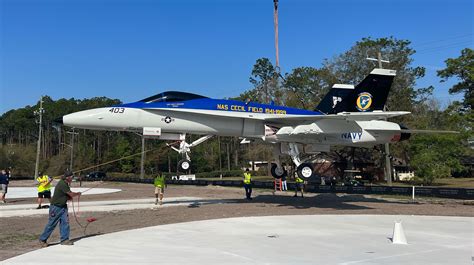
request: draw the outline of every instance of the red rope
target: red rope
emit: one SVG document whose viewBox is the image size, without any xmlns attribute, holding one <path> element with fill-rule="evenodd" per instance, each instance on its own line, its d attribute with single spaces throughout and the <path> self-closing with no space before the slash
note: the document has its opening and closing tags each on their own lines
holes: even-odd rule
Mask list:
<svg viewBox="0 0 474 265">
<path fill-rule="evenodd" d="M 86 230 L 89 224 L 97 220 L 97 218 L 91 217 L 90 217 L 86 219 L 87 223 L 86 225 L 82 225 L 79 221 L 77 217 L 80 217 L 79 212 L 80 214 L 80 196 L 78 196 L 77 203 L 78 210 L 77 213 L 76 213 L 74 205 L 74 201 L 72 197 L 71 200 L 71 202 L 73 210 L 73 214 L 76 221 L 79 226 L 85 230 L 83 232 L 85 236 L 86 234 Z"/>
</svg>

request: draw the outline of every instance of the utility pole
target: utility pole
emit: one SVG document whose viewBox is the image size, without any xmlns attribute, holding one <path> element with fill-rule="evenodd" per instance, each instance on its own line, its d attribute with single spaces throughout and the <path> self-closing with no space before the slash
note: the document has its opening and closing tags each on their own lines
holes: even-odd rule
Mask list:
<svg viewBox="0 0 474 265">
<path fill-rule="evenodd" d="M 74 136 L 80 134 L 76 132 L 75 132 L 73 128 L 72 131 L 67 131 L 67 133 L 71 135 L 71 142 L 70 146 L 71 150 L 70 157 L 70 162 L 69 171 L 73 172 L 73 162 L 74 146 Z"/>
<path fill-rule="evenodd" d="M 227 159 L 227 170 L 230 171 L 231 169 L 231 165 L 229 164 L 231 164 L 230 160 L 230 156 L 229 143 L 226 143 Z"/>
<path fill-rule="evenodd" d="M 135 132 L 133 132 L 137 135 L 141 137 L 141 143 L 142 141 L 141 150 L 141 156 L 140 173 L 140 179 L 144 179 L 144 169 L 145 151 L 145 136 L 142 132 L 142 134 Z M 168 167 L 170 171 L 170 161 Z M 168 155 L 169 157 L 169 154 Z"/>
<path fill-rule="evenodd" d="M 274 0 L 274 21 L 275 39 L 275 44 L 276 60 L 276 64 L 277 72 L 279 73 L 280 68 L 279 61 L 279 55 L 278 36 L 278 0 Z"/>
<path fill-rule="evenodd" d="M 218 136 L 218 145 L 219 161 L 219 167 L 220 177 L 222 180 L 222 165 L 221 150 L 221 145 L 220 136 Z"/>
<path fill-rule="evenodd" d="M 168 173 L 171 173 L 171 159 L 168 151 L 167 155 L 168 159 Z"/>
<path fill-rule="evenodd" d="M 280 68 L 279 59 L 279 44 L 278 23 L 278 0 L 273 0 L 274 4 L 274 31 L 275 37 L 274 35 L 275 45 L 275 56 L 276 73 L 274 77 L 275 92 L 276 91 L 278 91 L 279 87 Z M 272 167 L 271 160 L 273 160 L 269 157 L 267 157 L 267 175 L 271 177 L 271 165 Z"/>
<path fill-rule="evenodd" d="M 140 179 L 144 179 L 144 168 L 145 152 L 145 137 L 146 136 L 142 135 L 142 142 L 141 159 L 141 164 Z"/>
<path fill-rule="evenodd" d="M 42 116 L 44 112 L 43 105 L 43 98 L 41 95 L 40 102 L 40 107 L 37 111 L 33 111 L 35 115 L 39 115 L 39 119 L 38 123 L 39 129 L 37 145 L 37 152 L 36 157 L 35 172 L 34 176 L 35 180 L 38 176 L 39 168 L 39 160 L 41 144 L 42 132 Z"/>
<path fill-rule="evenodd" d="M 390 186 L 392 186 L 392 171 L 391 167 L 390 154 L 389 143 L 386 143 L 385 146 L 385 176 L 387 180 L 387 184 Z M 378 66 L 381 70 L 383 67 L 382 63 L 388 63 L 390 62 L 386 60 L 382 60 L 382 58 L 381 51 L 378 51 L 377 58 L 378 59 L 372 58 L 367 58 L 367 60 L 375 61 L 375 59 L 378 63 Z"/>
</svg>

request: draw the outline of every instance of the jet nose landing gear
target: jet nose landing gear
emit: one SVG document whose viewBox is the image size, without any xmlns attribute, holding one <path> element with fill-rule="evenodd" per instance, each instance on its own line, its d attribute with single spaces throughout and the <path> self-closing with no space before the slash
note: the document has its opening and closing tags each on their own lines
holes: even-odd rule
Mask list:
<svg viewBox="0 0 474 265">
<path fill-rule="evenodd" d="M 184 172 L 188 171 L 191 165 L 191 161 L 187 159 L 183 159 L 178 162 L 178 167 L 180 171 Z"/>
<path fill-rule="evenodd" d="M 187 143 L 183 140 L 170 144 L 166 144 L 169 146 L 174 150 L 183 156 L 183 159 L 178 162 L 178 169 L 182 172 L 188 172 L 191 166 L 191 160 L 189 154 L 191 151 L 191 147 L 193 147 L 213 137 L 213 135 L 206 135 L 193 142 L 190 144 Z M 176 144 L 179 144 L 179 148 L 172 146 Z"/>
</svg>

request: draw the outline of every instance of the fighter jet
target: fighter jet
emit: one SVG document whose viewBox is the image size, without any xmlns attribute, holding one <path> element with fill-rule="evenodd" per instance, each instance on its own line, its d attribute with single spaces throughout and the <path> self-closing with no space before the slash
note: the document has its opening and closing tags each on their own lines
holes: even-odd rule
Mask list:
<svg viewBox="0 0 474 265">
<path fill-rule="evenodd" d="M 214 99 L 199 95 L 175 91 L 163 92 L 136 102 L 117 105 L 109 107 L 92 109 L 73 113 L 63 116 L 62 120 L 64 125 L 76 128 L 99 130 L 139 131 L 146 137 L 154 137 L 158 139 L 177 141 L 180 145 L 171 147 L 183 155 L 183 159 L 179 162 L 180 169 L 184 171 L 190 168 L 190 149 L 215 135 L 240 137 L 245 140 L 257 139 L 273 145 L 275 162 L 271 170 L 273 176 L 277 178 L 287 174 L 280 161 L 280 155 L 289 155 L 297 168 L 297 174 L 305 180 L 314 175 L 314 168 L 305 155 L 328 151 L 334 146 L 371 147 L 375 145 L 401 141 L 410 138 L 410 131 L 397 123 L 386 121 L 392 117 L 409 114 L 405 111 L 383 111 L 396 71 L 385 69 L 375 69 L 357 86 L 336 84 L 313 111 L 274 105 L 232 100 Z M 192 143 L 186 143 L 185 138 L 186 134 L 205 135 Z"/>
</svg>

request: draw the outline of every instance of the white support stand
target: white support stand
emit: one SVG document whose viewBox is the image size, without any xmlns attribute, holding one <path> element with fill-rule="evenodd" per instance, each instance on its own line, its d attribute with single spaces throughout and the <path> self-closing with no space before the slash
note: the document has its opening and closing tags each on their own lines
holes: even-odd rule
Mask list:
<svg viewBox="0 0 474 265">
<path fill-rule="evenodd" d="M 401 244 L 406 245 L 407 243 L 407 242 L 404 231 L 402 226 L 402 222 L 400 221 L 395 221 L 392 238 L 392 243 L 395 244 Z"/>
</svg>

